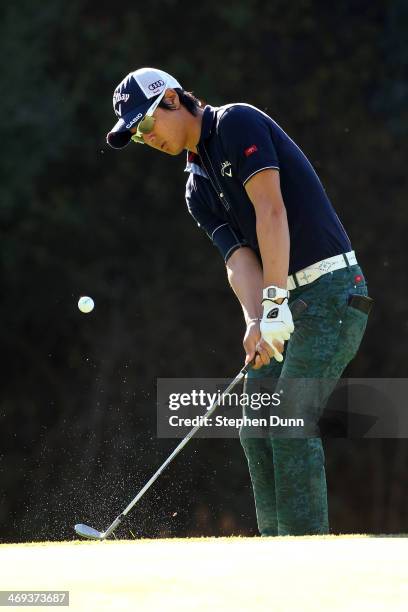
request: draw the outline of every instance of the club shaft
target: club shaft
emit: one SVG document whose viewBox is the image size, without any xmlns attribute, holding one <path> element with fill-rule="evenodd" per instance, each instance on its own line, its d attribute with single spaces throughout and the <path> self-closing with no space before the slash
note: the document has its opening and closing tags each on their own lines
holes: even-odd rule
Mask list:
<svg viewBox="0 0 408 612">
<path fill-rule="evenodd" d="M 188 433 L 156 472 L 137 494 L 135 498 L 131 501 L 122 514 L 125 515 L 129 512 L 166 468 L 202 426 L 203 420 L 200 419 L 200 424 L 197 425 Z M 223 392 L 218 399 L 213 403 L 211 407 L 206 413 L 205 417 L 208 418 L 215 411 L 223 397 L 231 391 L 242 379 L 245 375 L 248 368 L 243 368 L 235 378 Z"/>
<path fill-rule="evenodd" d="M 103 539 L 107 538 L 119 525 L 124 517 L 123 513 L 122 515 L 121 513 L 109 527 L 103 535 Z"/>
<path fill-rule="evenodd" d="M 204 420 L 200 418 L 200 423 L 191 430 L 179 444 L 156 472 L 138 493 L 134 499 L 129 504 L 123 512 L 116 520 L 120 522 L 121 518 L 127 514 L 141 498 L 166 468 L 202 426 Z M 238 374 L 206 413 L 205 417 L 209 418 L 219 405 L 224 396 L 230 392 L 244 377 L 255 362 L 255 358 L 241 369 Z M 294 308 L 292 308 L 292 313 L 294 316 L 303 311 L 306 307 L 306 303 L 299 299 L 294 304 Z M 106 533 L 111 533 L 114 527 L 115 521 L 109 528 Z"/>
</svg>

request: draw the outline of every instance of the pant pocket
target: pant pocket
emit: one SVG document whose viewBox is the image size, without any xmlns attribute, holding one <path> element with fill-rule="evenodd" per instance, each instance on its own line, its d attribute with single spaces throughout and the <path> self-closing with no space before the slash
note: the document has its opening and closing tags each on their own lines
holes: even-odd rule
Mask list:
<svg viewBox="0 0 408 612">
<path fill-rule="evenodd" d="M 353 359 L 359 348 L 366 329 L 368 318 L 368 314 L 348 304 L 341 320 L 341 328 L 338 345 L 340 355 L 347 364 L 352 359 Z"/>
</svg>

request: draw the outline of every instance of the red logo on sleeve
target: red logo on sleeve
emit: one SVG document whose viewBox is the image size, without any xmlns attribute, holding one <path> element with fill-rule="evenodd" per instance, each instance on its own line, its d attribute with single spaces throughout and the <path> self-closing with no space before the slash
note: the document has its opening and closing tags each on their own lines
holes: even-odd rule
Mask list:
<svg viewBox="0 0 408 612">
<path fill-rule="evenodd" d="M 257 151 L 258 151 L 258 149 L 256 145 L 254 144 L 252 145 L 246 149 L 244 151 L 245 156 L 248 157 Z"/>
</svg>

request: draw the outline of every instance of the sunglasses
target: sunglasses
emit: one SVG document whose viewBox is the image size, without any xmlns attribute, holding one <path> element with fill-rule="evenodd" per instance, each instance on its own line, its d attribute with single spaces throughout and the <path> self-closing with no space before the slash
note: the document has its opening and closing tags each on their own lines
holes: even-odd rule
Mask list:
<svg viewBox="0 0 408 612">
<path fill-rule="evenodd" d="M 164 96 L 167 88 L 167 83 L 165 83 L 162 93 L 159 96 L 148 110 L 142 120 L 138 124 L 136 133 L 132 135 L 131 140 L 136 143 L 140 144 L 144 144 L 143 134 L 149 134 L 153 131 L 155 122 L 155 117 L 154 119 L 153 114 Z"/>
</svg>

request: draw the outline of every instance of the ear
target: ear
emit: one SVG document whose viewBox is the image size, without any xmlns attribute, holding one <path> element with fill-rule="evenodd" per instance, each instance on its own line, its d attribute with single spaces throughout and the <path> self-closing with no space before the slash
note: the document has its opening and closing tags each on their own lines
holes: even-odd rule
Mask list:
<svg viewBox="0 0 408 612">
<path fill-rule="evenodd" d="M 167 89 L 164 97 L 163 100 L 168 106 L 175 110 L 179 109 L 180 107 L 180 101 L 177 92 L 173 89 Z"/>
</svg>

